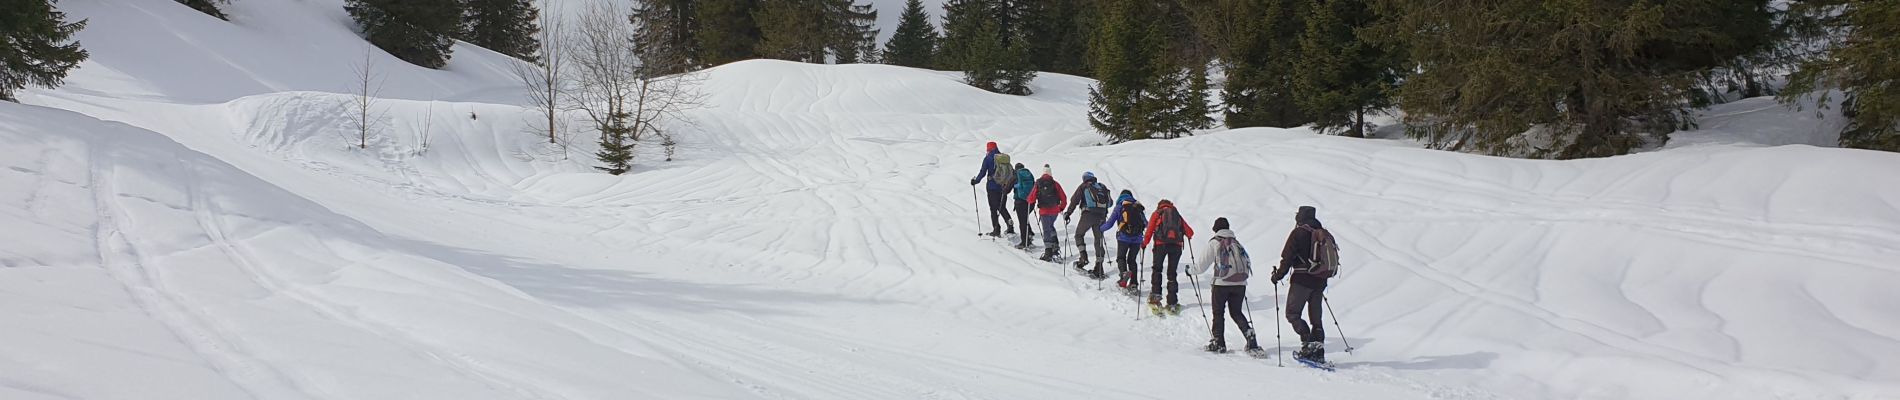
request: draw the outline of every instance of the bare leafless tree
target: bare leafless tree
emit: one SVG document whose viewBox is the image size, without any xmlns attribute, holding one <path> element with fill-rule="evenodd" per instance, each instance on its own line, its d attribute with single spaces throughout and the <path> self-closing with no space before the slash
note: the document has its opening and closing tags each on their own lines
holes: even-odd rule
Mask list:
<svg viewBox="0 0 1900 400">
<path fill-rule="evenodd" d="M 585 114 L 600 134 L 601 151 L 596 156 L 606 166 L 596 168 L 614 174 L 624 173 L 630 168 L 634 147 L 640 141 L 655 137 L 661 138 L 670 153 L 675 142 L 666 127 L 666 122 L 684 119 L 684 112 L 703 105 L 705 97 L 700 91 L 701 75 L 691 73 L 666 75 L 648 72 L 669 70 L 666 66 L 643 64 L 638 56 L 639 52 L 632 38 L 635 27 L 627 23 L 627 15 L 616 11 L 611 5 L 596 2 L 588 12 L 582 14 L 568 44 L 575 87 L 567 92 L 567 104 Z"/>
<path fill-rule="evenodd" d="M 570 85 L 568 77 L 564 73 L 567 49 L 565 41 L 568 36 L 563 17 L 552 0 L 541 0 L 539 19 L 539 43 L 540 65 L 518 60 L 513 64 L 513 72 L 522 81 L 528 98 L 543 121 L 536 122 L 535 131 L 546 136 L 550 144 L 561 145 L 565 140 L 564 124 L 559 120 L 562 109 L 561 104 Z"/>
<path fill-rule="evenodd" d="M 373 46 L 365 48 L 361 62 L 351 67 L 355 78 L 352 87 L 354 97 L 351 102 L 353 123 L 357 135 L 359 149 L 366 149 L 368 136 L 375 130 L 375 124 L 384 117 L 378 101 L 384 78 L 377 71 L 377 65 Z"/>
</svg>

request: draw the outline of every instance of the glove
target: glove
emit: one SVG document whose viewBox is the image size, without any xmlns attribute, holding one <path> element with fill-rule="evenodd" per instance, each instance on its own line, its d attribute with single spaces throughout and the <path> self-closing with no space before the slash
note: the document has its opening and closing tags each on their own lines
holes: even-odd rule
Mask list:
<svg viewBox="0 0 1900 400">
<path fill-rule="evenodd" d="M 1064 223 L 1067 224 L 1070 222 L 1071 218 L 1071 214 L 1067 213 L 1066 212 L 1063 216 Z"/>
<path fill-rule="evenodd" d="M 1287 268 L 1276 268 L 1273 272 L 1270 278 L 1270 282 L 1276 285 L 1284 278 L 1287 272 Z"/>
<path fill-rule="evenodd" d="M 974 178 L 972 179 L 971 179 L 969 184 L 971 185 L 975 185 L 979 183 L 980 181 L 980 179 Z"/>
</svg>

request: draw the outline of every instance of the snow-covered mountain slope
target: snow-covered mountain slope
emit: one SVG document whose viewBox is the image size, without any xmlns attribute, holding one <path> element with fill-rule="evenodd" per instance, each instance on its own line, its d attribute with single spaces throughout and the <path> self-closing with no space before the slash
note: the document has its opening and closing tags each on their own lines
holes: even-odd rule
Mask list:
<svg viewBox="0 0 1900 400">
<path fill-rule="evenodd" d="M 1900 186 L 1865 173 L 1900 168 L 1893 154 L 1799 146 L 1765 147 L 1777 124 L 1794 125 L 1795 112 L 1767 108 L 1714 112 L 1672 149 L 1596 161 L 1525 161 L 1424 150 L 1400 142 L 1320 137 L 1303 130 L 1247 129 L 1103 147 L 1084 121 L 1088 80 L 1048 74 L 1031 97 L 995 96 L 959 84 L 955 74 L 878 66 L 823 66 L 753 60 L 712 69 L 704 82 L 709 101 L 682 130 L 679 161 L 664 162 L 649 148 L 635 173 L 615 178 L 591 171 L 586 144 L 564 152 L 531 133 L 500 58 L 462 44 L 447 72 L 422 70 L 388 59 L 387 122 L 366 150 L 354 148 L 340 92 L 365 44 L 349 35 L 337 0 L 254 0 L 234 3 L 237 23 L 220 23 L 165 0 L 127 0 L 111 4 L 67 1 L 60 7 L 95 22 L 80 38 L 95 54 L 60 90 L 27 92 L 27 105 L 0 104 L 0 220 L 0 340 L 0 398 L 96 399 L 1139 398 L 1889 398 L 1900 393 L 1900 304 L 1888 289 L 1900 285 Z M 1348 269 L 1329 292 L 1340 320 L 1329 345 L 1342 370 L 1330 373 L 1199 351 L 1207 330 L 1197 310 L 1157 320 L 1114 291 L 983 237 L 968 181 L 990 139 L 1027 165 L 1050 164 L 1067 185 L 1089 170 L 1147 202 L 1172 199 L 1199 230 L 1224 215 L 1263 264 L 1279 249 L 1298 205 L 1313 205 L 1340 236 Z M 1256 281 L 1248 304 L 1268 346 L 1276 318 L 1272 286 Z M 152 56 L 186 51 L 215 56 L 154 64 Z M 1184 276 L 1180 295 L 1190 308 L 1204 304 Z"/>
</svg>

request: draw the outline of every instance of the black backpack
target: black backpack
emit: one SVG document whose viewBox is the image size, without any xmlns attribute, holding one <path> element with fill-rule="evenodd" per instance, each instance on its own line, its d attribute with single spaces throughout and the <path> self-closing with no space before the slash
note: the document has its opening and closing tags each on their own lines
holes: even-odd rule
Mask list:
<svg viewBox="0 0 1900 400">
<path fill-rule="evenodd" d="M 1121 218 L 1122 224 L 1119 232 L 1128 235 L 1140 235 L 1144 233 L 1147 225 L 1145 211 L 1145 207 L 1138 203 L 1132 203 L 1123 207 Z"/>
<path fill-rule="evenodd" d="M 1158 224 L 1154 233 L 1154 241 L 1158 243 L 1175 244 L 1183 243 L 1184 227 L 1184 222 L 1178 212 L 1174 207 L 1161 208 L 1157 217 L 1158 221 L 1150 221 L 1153 223 Z"/>
<path fill-rule="evenodd" d="M 1062 203 L 1062 195 L 1057 183 L 1051 178 L 1044 178 L 1037 181 L 1035 190 L 1037 194 L 1037 205 L 1040 207 L 1047 207 Z"/>
<path fill-rule="evenodd" d="M 1084 190 L 1088 201 L 1085 208 L 1093 210 L 1106 210 L 1112 203 L 1111 196 L 1107 187 L 1099 182 L 1095 182 L 1091 185 L 1087 185 Z"/>
</svg>

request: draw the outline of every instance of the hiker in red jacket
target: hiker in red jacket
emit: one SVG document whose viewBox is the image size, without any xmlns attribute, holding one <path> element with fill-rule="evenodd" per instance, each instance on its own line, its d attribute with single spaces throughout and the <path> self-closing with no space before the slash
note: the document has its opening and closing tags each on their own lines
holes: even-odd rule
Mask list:
<svg viewBox="0 0 1900 400">
<path fill-rule="evenodd" d="M 1045 163 L 1042 176 L 1038 178 L 1028 198 L 1038 210 L 1042 227 L 1045 249 L 1042 260 L 1055 262 L 1060 246 L 1054 224 L 1057 218 L 1067 206 L 1067 197 L 1061 186 L 1053 177 L 1051 168 Z"/>
<path fill-rule="evenodd" d="M 1178 313 L 1181 307 L 1178 301 L 1177 271 L 1184 243 L 1194 235 L 1192 228 L 1180 214 L 1171 201 L 1163 199 L 1149 218 L 1147 229 L 1142 241 L 1143 248 L 1153 242 L 1151 251 L 1154 256 L 1152 266 L 1153 274 L 1151 280 L 1153 284 L 1149 301 L 1151 306 L 1161 306 L 1164 268 L 1166 275 L 1166 309 L 1171 312 Z"/>
</svg>

